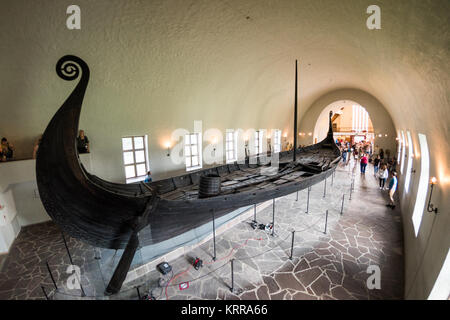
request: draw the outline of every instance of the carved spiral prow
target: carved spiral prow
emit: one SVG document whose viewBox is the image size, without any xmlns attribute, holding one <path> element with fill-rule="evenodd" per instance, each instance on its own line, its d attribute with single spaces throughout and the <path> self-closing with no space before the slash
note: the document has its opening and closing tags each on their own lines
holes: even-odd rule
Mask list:
<svg viewBox="0 0 450 320">
<path fill-rule="evenodd" d="M 76 56 L 70 55 L 66 55 L 59 59 L 56 65 L 56 72 L 58 76 L 67 81 L 71 81 L 77 79 L 80 75 L 80 71 L 84 77 L 89 77 L 89 69 L 87 65 L 83 60 Z"/>
</svg>

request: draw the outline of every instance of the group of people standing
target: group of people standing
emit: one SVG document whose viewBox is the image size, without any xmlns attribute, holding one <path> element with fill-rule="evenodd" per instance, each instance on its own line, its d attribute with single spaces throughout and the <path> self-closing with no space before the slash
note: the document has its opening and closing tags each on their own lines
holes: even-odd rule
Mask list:
<svg viewBox="0 0 450 320">
<path fill-rule="evenodd" d="M 374 176 L 378 178 L 380 190 L 389 190 L 389 194 L 390 202 L 386 205 L 393 209 L 395 208 L 394 195 L 396 191 L 398 183 L 396 168 L 396 158 L 386 161 L 384 150 L 380 149 L 377 155 L 372 154 L 371 144 L 364 141 L 350 146 L 350 143 L 337 141 L 338 146 L 341 150 L 342 160 L 344 165 L 348 165 L 352 156 L 360 165 L 360 171 L 362 175 L 365 175 L 367 166 L 369 162 L 372 162 L 374 166 Z M 386 183 L 389 177 L 390 175 L 391 177 L 387 188 Z"/>
<path fill-rule="evenodd" d="M 395 170 L 395 165 L 396 159 L 391 160 L 387 163 L 382 159 L 379 153 L 374 160 L 374 175 L 378 178 L 379 182 L 379 186 L 380 190 L 385 190 L 387 189 L 385 185 L 390 173 L 391 177 L 388 187 L 389 192 L 390 202 L 387 206 L 393 209 L 395 208 L 394 198 L 393 197 L 396 191 L 398 183 L 397 174 Z"/>
<path fill-rule="evenodd" d="M 0 162 L 2 162 L 14 160 L 14 153 L 15 149 L 13 145 L 4 137 L 1 141 L 0 148 Z M 85 135 L 84 130 L 80 130 L 76 142 L 78 153 L 90 153 L 89 141 L 88 137 Z M 33 154 L 31 158 L 36 159 L 39 148 L 42 138 L 42 133 L 35 142 L 33 149 Z"/>
</svg>

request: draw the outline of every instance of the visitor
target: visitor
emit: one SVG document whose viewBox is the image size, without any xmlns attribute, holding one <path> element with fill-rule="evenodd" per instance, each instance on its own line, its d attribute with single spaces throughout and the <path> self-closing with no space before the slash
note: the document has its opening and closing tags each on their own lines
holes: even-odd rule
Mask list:
<svg viewBox="0 0 450 320">
<path fill-rule="evenodd" d="M 1 155 L 2 161 L 9 161 L 13 159 L 13 155 L 14 151 L 15 150 L 13 145 L 9 143 L 5 137 L 3 137 L 1 141 Z"/>
<path fill-rule="evenodd" d="M 363 153 L 360 160 L 360 170 L 362 174 L 365 174 L 365 172 L 368 162 L 367 154 Z"/>
<path fill-rule="evenodd" d="M 36 140 L 33 151 L 33 159 L 36 159 L 37 158 L 37 154 L 39 146 L 42 140 L 42 133 L 37 140 Z"/>
<path fill-rule="evenodd" d="M 374 175 L 376 176 L 377 173 L 379 169 L 380 163 L 381 160 L 379 155 L 378 154 L 374 160 Z"/>
<path fill-rule="evenodd" d="M 353 149 L 349 144 L 347 152 L 348 154 L 347 161 L 346 165 L 348 165 L 350 163 L 352 152 L 353 154 Z"/>
<path fill-rule="evenodd" d="M 379 155 L 381 160 L 385 159 L 384 158 L 384 153 L 383 149 L 380 149 Z"/>
<path fill-rule="evenodd" d="M 151 183 L 152 181 L 151 175 L 151 171 L 149 171 L 148 170 L 147 175 L 144 181 L 146 183 Z"/>
<path fill-rule="evenodd" d="M 397 177 L 396 171 L 392 172 L 392 177 L 389 183 L 389 191 L 390 203 L 386 205 L 394 210 L 395 208 L 394 198 L 393 197 L 397 188 L 398 181 L 396 175 Z"/>
<path fill-rule="evenodd" d="M 342 159 L 344 164 L 346 164 L 347 153 L 347 149 L 345 148 L 343 148 L 342 151 Z"/>
<path fill-rule="evenodd" d="M 79 132 L 79 136 L 77 138 L 77 147 L 78 153 L 82 154 L 83 153 L 88 153 L 90 152 L 89 147 L 89 140 L 87 136 L 85 136 L 85 134 L 84 130 L 80 130 Z"/>
<path fill-rule="evenodd" d="M 7 154 L 3 153 L 3 150 L 1 144 L 0 145 L 0 162 L 5 162 L 6 160 L 6 155 Z"/>
<path fill-rule="evenodd" d="M 388 177 L 388 173 L 387 166 L 384 164 L 382 164 L 378 172 L 377 173 L 378 179 L 379 177 L 379 182 L 380 190 L 384 190 L 385 188 L 385 183 Z"/>
</svg>

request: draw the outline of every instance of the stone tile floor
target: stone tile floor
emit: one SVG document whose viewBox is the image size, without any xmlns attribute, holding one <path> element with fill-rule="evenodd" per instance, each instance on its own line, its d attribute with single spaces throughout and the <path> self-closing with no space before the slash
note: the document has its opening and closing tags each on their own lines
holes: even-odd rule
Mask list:
<svg viewBox="0 0 450 320">
<path fill-rule="evenodd" d="M 353 163 L 346 167 L 338 167 L 334 178 L 328 178 L 326 184 L 326 194 L 324 198 L 325 181 L 311 187 L 308 214 L 306 208 L 308 189 L 293 194 L 277 199 L 275 203 L 275 237 L 263 230 L 253 230 L 248 221 L 242 223 L 218 236 L 216 240 L 216 261 L 212 260 L 213 242 L 209 241 L 183 256 L 169 262 L 174 272 L 166 277 L 162 287 L 158 286 L 160 274 L 155 270 L 124 286 L 119 294 L 107 298 L 102 295 L 109 278 L 96 260 L 99 256 L 95 248 L 67 236 L 67 240 L 74 264 L 80 266 L 80 278 L 86 296 L 81 298 L 81 290 L 68 288 L 74 277 L 67 269 L 70 263 L 58 227 L 51 222 L 23 228 L 0 269 L 0 299 L 45 299 L 42 285 L 51 299 L 137 299 L 137 285 L 141 294 L 151 291 L 157 299 L 347 299 L 403 299 L 403 236 L 399 205 L 394 211 L 384 205 L 388 202 L 387 191 L 379 191 L 371 166 L 367 170 L 366 176 L 361 175 Z M 371 274 L 367 273 L 368 265 L 380 267 L 381 288 L 369 290 L 365 282 Z M 273 208 L 270 206 L 257 213 L 257 222 L 266 224 L 272 221 Z M 194 257 L 200 257 L 204 262 L 204 267 L 197 271 L 191 266 Z M 59 289 L 54 290 L 46 265 L 47 260 Z M 231 293 L 231 259 L 234 259 L 234 287 Z M 295 231 L 293 257 L 290 261 L 292 232 Z M 354 177 L 354 190 L 349 201 L 351 178 Z M 188 282 L 189 288 L 180 291 L 180 284 Z M 343 215 L 340 215 L 343 195 L 345 199 Z M 117 264 L 117 260 L 111 259 L 111 265 Z M 325 234 L 326 209 L 328 214 Z"/>
</svg>

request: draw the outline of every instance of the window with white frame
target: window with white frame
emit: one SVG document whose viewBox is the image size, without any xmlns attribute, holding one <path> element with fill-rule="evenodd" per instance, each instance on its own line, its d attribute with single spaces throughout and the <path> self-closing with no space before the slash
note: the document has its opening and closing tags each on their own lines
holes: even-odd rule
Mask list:
<svg viewBox="0 0 450 320">
<path fill-rule="evenodd" d="M 123 160 L 124 162 L 126 182 L 129 183 L 144 180 L 148 171 L 149 171 L 148 155 L 147 148 L 148 150 L 147 136 L 145 135 L 143 136 L 137 136 L 123 137 L 122 140 Z"/>
<path fill-rule="evenodd" d="M 275 153 L 279 153 L 281 150 L 281 130 L 276 129 L 273 133 L 273 152 Z"/>
<path fill-rule="evenodd" d="M 404 133 L 404 131 L 401 131 L 402 141 L 402 146 L 401 163 L 400 170 L 401 174 L 403 174 L 404 164 L 405 161 L 404 160 L 406 155 L 405 152 L 406 141 Z"/>
<path fill-rule="evenodd" d="M 417 237 L 420 227 L 424 211 L 429 182 L 429 153 L 426 135 L 418 133 L 420 149 L 421 157 L 421 167 L 418 188 L 412 219 L 413 224 L 416 238 Z"/>
<path fill-rule="evenodd" d="M 398 135 L 398 142 L 397 159 L 397 163 L 400 164 L 402 160 L 401 157 L 401 151 L 403 142 L 401 138 L 400 133 Z"/>
<path fill-rule="evenodd" d="M 237 135 L 235 131 L 230 129 L 226 131 L 226 146 L 225 144 L 226 150 L 226 162 L 228 163 L 237 161 Z"/>
<path fill-rule="evenodd" d="M 409 190 L 410 181 L 411 177 L 411 173 L 413 161 L 413 145 L 411 135 L 409 131 L 407 131 L 408 149 L 408 158 L 406 172 L 405 183 L 404 188 L 405 186 L 405 193 L 408 194 Z"/>
<path fill-rule="evenodd" d="M 255 148 L 255 154 L 259 154 L 262 153 L 262 138 L 263 132 L 260 130 L 259 130 L 255 132 L 255 140 L 254 144 Z"/>
<path fill-rule="evenodd" d="M 186 170 L 189 171 L 198 169 L 202 168 L 202 150 L 201 133 L 191 133 L 185 135 L 185 158 Z"/>
<path fill-rule="evenodd" d="M 368 131 L 368 123 L 369 117 L 368 113 L 365 108 L 359 105 L 353 105 L 352 124 L 352 130 L 357 132 Z"/>
</svg>

